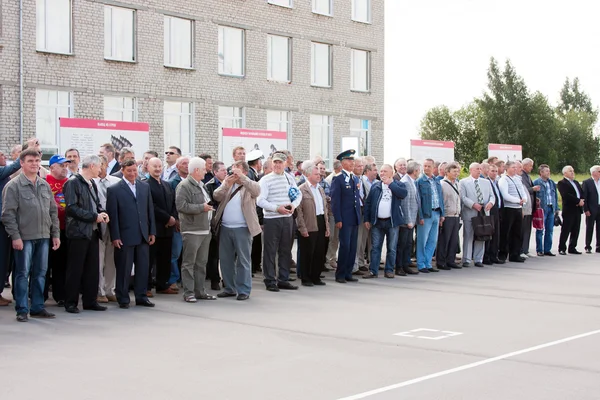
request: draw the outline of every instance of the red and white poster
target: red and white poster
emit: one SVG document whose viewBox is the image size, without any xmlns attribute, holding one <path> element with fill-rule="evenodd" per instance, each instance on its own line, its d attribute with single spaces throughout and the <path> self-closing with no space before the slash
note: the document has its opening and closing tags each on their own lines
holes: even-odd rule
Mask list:
<svg viewBox="0 0 600 400">
<path fill-rule="evenodd" d="M 132 148 L 135 153 L 136 157 L 141 158 L 142 154 L 149 149 L 149 124 L 141 122 L 106 121 L 100 120 L 65 118 L 60 118 L 59 152 L 63 155 L 67 149 L 72 148 L 78 149 L 81 157 L 92 154 L 98 154 L 99 147 L 106 143 L 111 143 L 118 150 L 124 147 Z"/>
<path fill-rule="evenodd" d="M 220 159 L 227 165 L 233 164 L 233 157 L 232 152 L 235 147 L 240 146 L 244 147 L 247 153 L 253 150 L 261 150 L 266 158 L 274 152 L 278 150 L 283 150 L 288 148 L 288 141 L 287 132 L 238 128 L 222 128 L 221 147 L 221 152 Z"/>
<path fill-rule="evenodd" d="M 432 159 L 437 162 L 450 162 L 454 161 L 454 149 L 455 147 L 454 142 L 448 141 L 424 140 L 411 140 L 411 151 L 410 149 L 411 158 L 422 164 L 425 159 Z"/>
<path fill-rule="evenodd" d="M 522 145 L 497 144 L 488 144 L 488 157 L 494 156 L 505 162 L 510 161 L 522 160 Z"/>
</svg>

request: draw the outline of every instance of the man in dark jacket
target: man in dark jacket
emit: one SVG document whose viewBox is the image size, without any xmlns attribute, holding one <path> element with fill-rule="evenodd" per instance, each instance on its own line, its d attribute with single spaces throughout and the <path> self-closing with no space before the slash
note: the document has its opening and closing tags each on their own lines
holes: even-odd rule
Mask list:
<svg viewBox="0 0 600 400">
<path fill-rule="evenodd" d="M 562 208 L 563 224 L 561 230 L 559 242 L 559 254 L 566 255 L 566 251 L 571 254 L 582 254 L 576 248 L 580 230 L 581 216 L 585 202 L 583 195 L 583 191 L 579 183 L 575 178 L 574 170 L 572 166 L 565 166 L 562 170 L 564 178 L 557 183 L 557 187 L 562 199 Z M 570 236 L 568 248 L 567 250 L 567 240 Z"/>
<path fill-rule="evenodd" d="M 98 191 L 93 179 L 98 177 L 101 166 L 101 159 L 94 154 L 83 158 L 81 173 L 73 175 L 65 184 L 64 188 L 66 207 L 66 235 L 70 242 L 67 259 L 67 269 L 65 287 L 65 310 L 70 313 L 79 313 L 78 305 L 80 289 L 82 293 L 83 310 L 104 311 L 107 308 L 97 303 L 97 296 L 99 281 L 98 265 L 99 261 L 99 246 L 100 230 L 99 223 L 109 223 L 108 215 L 100 206 Z"/>
<path fill-rule="evenodd" d="M 365 203 L 363 216 L 366 229 L 371 232 L 372 247 L 370 257 L 370 272 L 362 278 L 376 278 L 378 274 L 384 237 L 387 237 L 387 251 L 385 269 L 385 278 L 394 278 L 394 274 L 399 226 L 405 224 L 400 205 L 400 201 L 407 196 L 408 192 L 404 183 L 397 181 L 393 179 L 394 172 L 391 165 L 384 164 L 380 170 L 381 181 L 375 181 L 371 187 Z"/>
<path fill-rule="evenodd" d="M 596 239 L 595 252 L 600 253 L 600 165 L 595 165 L 590 168 L 591 177 L 583 181 L 582 185 L 584 202 L 584 210 L 586 217 L 586 226 L 585 249 L 588 254 L 592 252 L 592 248 L 591 244 L 595 225 Z"/>
<path fill-rule="evenodd" d="M 259 175 L 262 171 L 262 160 L 264 157 L 262 151 L 258 150 L 254 150 L 246 155 L 246 161 L 249 165 L 248 178 L 256 182 L 259 182 Z M 262 255 L 262 232 L 253 238 L 251 258 L 252 262 L 252 274 L 257 273 L 262 271 L 261 267 Z M 257 206 L 256 209 L 260 225 L 263 225 L 264 216 L 262 208 Z"/>
<path fill-rule="evenodd" d="M 206 269 L 207 279 L 211 280 L 211 290 L 220 290 L 221 288 L 220 284 L 221 280 L 219 269 L 219 248 L 218 237 L 212 236 L 210 244 L 208 258 Z M 213 163 L 212 175 L 213 177 L 206 183 L 205 188 L 211 199 L 211 204 L 215 210 L 219 207 L 219 202 L 215 201 L 213 195 L 216 190 L 221 186 L 227 176 L 227 169 L 223 162 L 218 161 Z"/>
</svg>

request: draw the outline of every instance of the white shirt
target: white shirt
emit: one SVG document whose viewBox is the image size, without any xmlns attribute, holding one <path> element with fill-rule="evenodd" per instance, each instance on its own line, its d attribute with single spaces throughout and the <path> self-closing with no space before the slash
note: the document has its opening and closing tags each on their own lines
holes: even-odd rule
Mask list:
<svg viewBox="0 0 600 400">
<path fill-rule="evenodd" d="M 172 173 L 172 172 L 176 170 L 176 164 L 171 165 L 173 166 L 166 166 L 163 171 L 161 178 L 166 181 L 170 180 L 170 176 Z"/>
<path fill-rule="evenodd" d="M 115 159 L 114 159 L 108 163 L 107 169 L 107 173 L 109 174 L 113 173 L 112 172 L 113 167 L 117 164 L 117 160 Z"/>
<path fill-rule="evenodd" d="M 324 215 L 323 199 L 319 190 L 318 189 L 318 184 L 314 186 L 313 185 L 309 183 L 309 186 L 311 190 L 315 204 L 316 215 Z"/>
<path fill-rule="evenodd" d="M 242 193 L 238 192 L 229 201 L 223 211 L 222 218 L 222 225 L 228 228 L 237 228 L 248 227 L 242 211 L 241 194 Z M 235 183 L 232 188 L 230 193 L 232 193 L 236 190 L 239 185 Z"/>
<path fill-rule="evenodd" d="M 136 185 L 135 180 L 133 184 L 131 184 L 128 180 L 123 178 L 123 179 L 126 183 L 132 192 L 135 198 L 136 196 L 137 198 L 136 193 Z"/>
<path fill-rule="evenodd" d="M 382 194 L 381 198 L 377 212 L 378 214 L 378 218 L 386 219 L 391 217 L 392 198 L 392 194 L 391 190 L 388 185 L 382 183 Z"/>
<path fill-rule="evenodd" d="M 575 184 L 573 180 L 567 178 L 567 179 L 575 190 L 578 198 L 581 198 L 581 195 L 576 184 Z"/>
<path fill-rule="evenodd" d="M 594 180 L 595 185 L 598 195 L 598 201 L 600 206 L 600 179 L 598 180 Z"/>
</svg>

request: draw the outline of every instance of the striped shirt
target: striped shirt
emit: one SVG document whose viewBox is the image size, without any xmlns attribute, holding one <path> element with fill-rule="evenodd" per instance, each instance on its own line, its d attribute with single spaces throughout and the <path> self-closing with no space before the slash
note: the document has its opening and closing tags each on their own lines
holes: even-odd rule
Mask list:
<svg viewBox="0 0 600 400">
<path fill-rule="evenodd" d="M 281 174 L 277 174 L 274 172 L 273 172 L 263 177 L 259 182 L 261 189 L 261 193 L 257 200 L 257 205 L 263 209 L 264 213 L 264 218 L 268 219 L 286 217 L 291 217 L 291 214 L 280 214 L 276 211 L 280 206 L 290 204 L 289 189 L 292 186 L 296 187 L 297 186 L 294 178 L 285 173 Z M 292 203 L 295 208 L 300 204 L 303 195 L 299 194 L 295 201 Z"/>
</svg>

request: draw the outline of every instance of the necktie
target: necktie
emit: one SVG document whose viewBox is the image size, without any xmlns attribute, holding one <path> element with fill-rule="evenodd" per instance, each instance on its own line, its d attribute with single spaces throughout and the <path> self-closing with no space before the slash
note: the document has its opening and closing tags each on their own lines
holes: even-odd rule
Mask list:
<svg viewBox="0 0 600 400">
<path fill-rule="evenodd" d="M 475 179 L 474 182 L 477 198 L 477 200 L 479 204 L 483 204 L 483 197 L 480 186 L 479 185 L 478 179 Z"/>
</svg>

